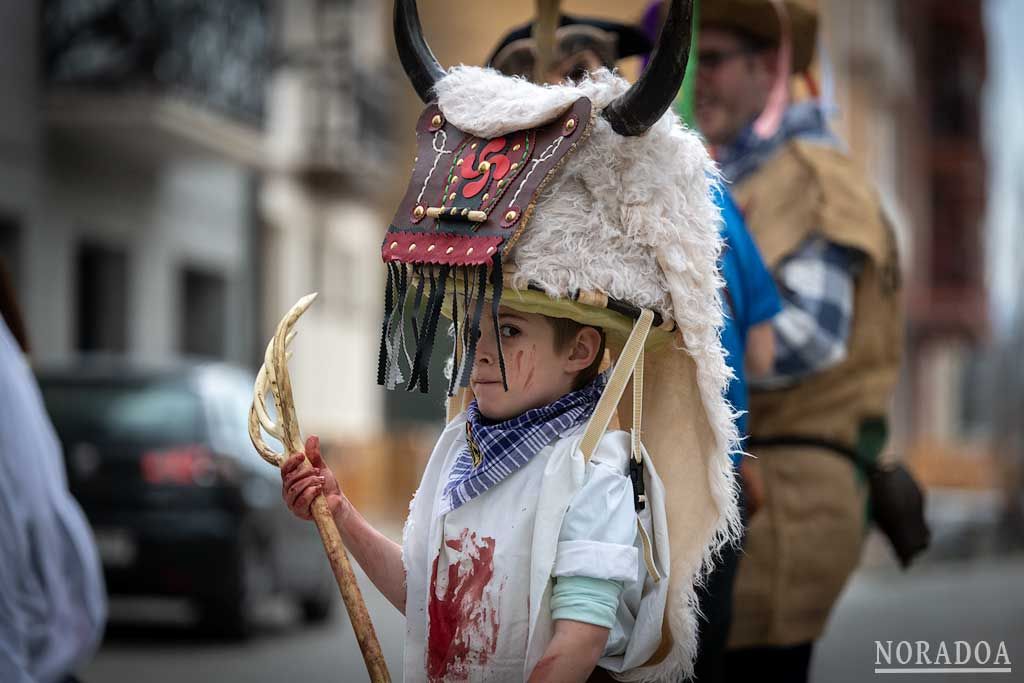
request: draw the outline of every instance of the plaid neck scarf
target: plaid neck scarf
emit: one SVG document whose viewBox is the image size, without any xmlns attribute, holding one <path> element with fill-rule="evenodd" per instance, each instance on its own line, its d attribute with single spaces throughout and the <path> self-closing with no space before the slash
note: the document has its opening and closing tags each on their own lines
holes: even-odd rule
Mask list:
<svg viewBox="0 0 1024 683">
<path fill-rule="evenodd" d="M 717 159 L 724 177 L 731 183 L 738 183 L 756 170 L 777 152 L 780 145 L 793 138 L 815 141 L 823 145 L 838 146 L 840 142 L 828 128 L 826 114 L 817 101 L 804 101 L 790 105 L 784 114 L 779 129 L 770 137 L 762 138 L 757 135 L 752 122 L 730 146 L 716 148 Z"/>
<path fill-rule="evenodd" d="M 467 445 L 457 458 L 444 489 L 441 514 L 446 514 L 493 487 L 529 463 L 534 456 L 563 433 L 589 419 L 607 382 L 606 372 L 583 388 L 571 392 L 548 405 L 531 409 L 516 417 L 500 422 L 492 422 L 480 414 L 476 399 L 467 408 Z"/>
</svg>

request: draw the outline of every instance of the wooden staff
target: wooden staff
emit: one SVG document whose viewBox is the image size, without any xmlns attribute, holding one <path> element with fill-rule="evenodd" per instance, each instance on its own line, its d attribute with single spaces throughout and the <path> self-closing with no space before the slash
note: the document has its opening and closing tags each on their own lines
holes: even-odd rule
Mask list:
<svg viewBox="0 0 1024 683">
<path fill-rule="evenodd" d="M 555 43 L 555 34 L 559 24 L 560 14 L 559 10 L 560 0 L 536 0 L 537 15 L 534 21 L 532 34 L 536 47 L 536 56 L 534 82 L 544 84 L 547 80 L 547 74 L 555 65 L 556 56 Z"/>
<path fill-rule="evenodd" d="M 252 443 L 262 458 L 279 468 L 286 457 L 272 450 L 262 439 L 261 428 L 282 442 L 289 453 L 305 453 L 294 405 L 287 362 L 291 355 L 287 350 L 296 333 L 293 329 L 297 321 L 316 297 L 314 293 L 301 298 L 280 322 L 273 338 L 266 349 L 264 363 L 257 376 L 254 391 L 254 401 L 249 413 L 248 426 Z M 374 683 L 390 683 L 390 676 L 371 620 L 339 533 L 324 496 L 320 494 L 312 502 L 311 511 L 352 624 L 370 679 Z M 277 424 L 269 418 L 264 401 L 268 389 L 272 394 L 278 418 Z M 309 461 L 304 460 L 301 469 L 311 468 Z"/>
</svg>

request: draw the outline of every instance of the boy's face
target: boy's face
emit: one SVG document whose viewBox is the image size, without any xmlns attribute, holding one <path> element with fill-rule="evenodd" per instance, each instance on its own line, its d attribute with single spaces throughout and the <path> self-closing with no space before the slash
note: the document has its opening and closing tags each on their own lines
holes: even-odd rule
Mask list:
<svg viewBox="0 0 1024 683">
<path fill-rule="evenodd" d="M 499 310 L 498 327 L 505 361 L 508 392 L 503 388 L 493 323 L 488 310 L 481 322 L 481 336 L 478 342 L 470 383 L 481 412 L 487 418 L 499 421 L 517 416 L 528 410 L 551 403 L 570 391 L 579 372 L 587 368 L 597 355 L 601 335 L 593 328 L 582 328 L 574 341 L 561 350 L 556 350 L 554 328 L 545 316 L 517 311 L 502 306 Z"/>
</svg>

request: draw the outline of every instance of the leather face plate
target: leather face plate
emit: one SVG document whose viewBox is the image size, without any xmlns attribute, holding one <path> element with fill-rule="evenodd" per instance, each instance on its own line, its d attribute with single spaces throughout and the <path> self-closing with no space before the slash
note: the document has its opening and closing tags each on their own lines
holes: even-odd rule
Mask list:
<svg viewBox="0 0 1024 683">
<path fill-rule="evenodd" d="M 537 195 L 590 131 L 592 104 L 587 98 L 580 98 L 561 115 L 539 127 L 488 139 L 468 135 L 447 121 L 436 104 L 429 104 L 417 122 L 417 156 L 408 188 L 389 227 L 382 245 L 382 257 L 385 262 L 469 266 L 490 263 L 496 254 L 505 255 L 528 225 Z"/>
</svg>

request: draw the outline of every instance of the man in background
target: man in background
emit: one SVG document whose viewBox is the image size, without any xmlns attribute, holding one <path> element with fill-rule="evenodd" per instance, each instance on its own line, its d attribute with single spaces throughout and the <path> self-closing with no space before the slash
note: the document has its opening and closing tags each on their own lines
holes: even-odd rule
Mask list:
<svg viewBox="0 0 1024 683">
<path fill-rule="evenodd" d="M 827 127 L 824 113 L 815 101 L 789 103 L 790 76 L 806 74 L 812 58 L 817 34 L 817 11 L 810 0 L 704 0 L 700 5 L 696 116 L 782 294 L 783 311 L 772 320 L 776 348 L 770 377 L 751 395 L 749 451 L 757 457 L 745 475 L 748 492 L 764 490 L 759 509 L 751 517 L 736 584 L 727 671 L 729 681 L 768 676 L 775 681 L 806 681 L 814 641 L 821 635 L 833 604 L 858 561 L 865 528 L 864 490 L 850 456 L 869 440 L 874 458 L 884 443 L 884 432 L 867 435 L 865 426 L 882 424 L 898 373 L 901 344 L 898 263 L 893 235 L 872 189 Z"/>
</svg>

